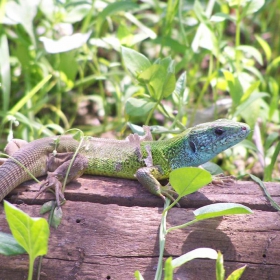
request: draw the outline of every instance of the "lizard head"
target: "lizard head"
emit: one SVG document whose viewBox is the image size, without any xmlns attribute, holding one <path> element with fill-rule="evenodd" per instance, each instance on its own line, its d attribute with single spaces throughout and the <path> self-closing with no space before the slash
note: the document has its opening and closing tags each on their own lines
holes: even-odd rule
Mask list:
<svg viewBox="0 0 280 280">
<path fill-rule="evenodd" d="M 225 119 L 220 119 L 213 122 L 206 123 L 198 125 L 190 129 L 188 133 L 187 138 L 185 142 L 185 151 L 186 149 L 188 154 L 187 157 L 191 158 L 192 166 L 197 166 L 204 163 L 208 161 L 214 157 L 221 152 L 233 146 L 241 141 L 247 137 L 250 132 L 250 128 L 247 124 L 233 121 Z"/>
</svg>

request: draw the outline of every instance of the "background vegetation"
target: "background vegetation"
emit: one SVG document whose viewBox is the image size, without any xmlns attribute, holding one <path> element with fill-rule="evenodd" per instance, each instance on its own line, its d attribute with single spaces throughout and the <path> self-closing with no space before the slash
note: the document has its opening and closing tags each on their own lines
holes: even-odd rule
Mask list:
<svg viewBox="0 0 280 280">
<path fill-rule="evenodd" d="M 0 110 L 0 149 L 4 147 L 8 138 L 12 137 L 30 140 L 63 132 L 72 127 L 78 127 L 88 135 L 122 137 L 129 131 L 127 123 L 134 129 L 143 124 L 153 125 L 156 132 L 180 130 L 185 127 L 223 117 L 247 122 L 253 130 L 250 140 L 224 153 L 222 164 L 231 174 L 240 175 L 251 172 L 268 180 L 279 179 L 277 160 L 279 149 L 279 128 L 280 36 L 280 1 L 241 0 L 199 1 L 175 0 L 162 1 L 152 0 L 141 1 L 41 0 L 0 0 L 0 79 L 1 83 Z M 164 66 L 163 70 L 143 74 L 131 72 L 128 58 L 122 59 L 122 46 L 145 55 L 152 64 Z M 129 62 L 134 63 L 133 52 Z"/>
</svg>

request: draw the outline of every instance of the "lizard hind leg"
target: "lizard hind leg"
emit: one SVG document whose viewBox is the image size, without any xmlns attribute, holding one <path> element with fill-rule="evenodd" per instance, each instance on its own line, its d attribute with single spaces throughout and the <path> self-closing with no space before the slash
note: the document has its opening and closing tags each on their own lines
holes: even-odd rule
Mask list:
<svg viewBox="0 0 280 280">
<path fill-rule="evenodd" d="M 60 205 L 60 198 L 62 201 L 65 200 L 64 196 L 62 192 L 62 184 L 55 175 L 54 175 L 50 172 L 48 172 L 48 176 L 46 180 L 41 183 L 39 187 L 40 188 L 39 191 L 34 198 L 35 199 L 41 194 L 47 190 L 51 188 L 54 188 L 55 190 L 56 201 L 58 208 Z"/>
<path fill-rule="evenodd" d="M 226 175 L 222 173 L 221 174 L 213 175 L 212 176 L 212 180 L 211 184 L 214 185 L 219 186 L 223 186 L 225 185 L 234 183 L 236 179 L 234 176 L 230 175 Z"/>
<path fill-rule="evenodd" d="M 27 141 L 20 139 L 12 139 L 12 140 L 8 142 L 8 143 L 4 149 L 4 152 L 10 156 L 12 155 L 20 149 L 27 145 L 28 143 Z"/>
<path fill-rule="evenodd" d="M 45 181 L 40 185 L 40 189 L 36 197 L 37 197 L 43 192 L 50 188 L 54 188 L 56 197 L 56 201 L 58 206 L 60 205 L 60 198 L 64 201 L 64 196 L 62 192 L 62 186 L 65 179 L 66 179 L 66 184 L 73 180 L 81 176 L 84 172 L 88 165 L 88 159 L 84 156 L 77 154 L 70 168 L 69 173 L 67 177 L 67 172 L 72 160 L 74 153 L 59 153 L 54 156 L 50 153 L 47 164 L 48 168 L 48 175 Z"/>
</svg>

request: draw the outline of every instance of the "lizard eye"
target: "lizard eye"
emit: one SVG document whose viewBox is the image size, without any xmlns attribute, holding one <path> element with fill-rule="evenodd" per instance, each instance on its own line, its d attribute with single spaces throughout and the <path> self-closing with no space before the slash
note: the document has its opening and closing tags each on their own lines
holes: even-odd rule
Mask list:
<svg viewBox="0 0 280 280">
<path fill-rule="evenodd" d="M 221 128 L 216 128 L 215 130 L 215 134 L 218 135 L 222 135 L 224 132 L 225 131 Z"/>
<path fill-rule="evenodd" d="M 193 141 L 190 141 L 189 143 L 190 147 L 195 154 L 196 151 L 196 147 Z"/>
</svg>

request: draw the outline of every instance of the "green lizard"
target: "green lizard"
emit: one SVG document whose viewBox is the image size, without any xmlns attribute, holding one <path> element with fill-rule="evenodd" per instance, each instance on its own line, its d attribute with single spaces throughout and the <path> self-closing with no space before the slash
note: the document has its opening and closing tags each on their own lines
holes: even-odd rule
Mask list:
<svg viewBox="0 0 280 280">
<path fill-rule="evenodd" d="M 168 178 L 171 171 L 181 167 L 198 166 L 208 161 L 221 152 L 245 139 L 250 131 L 250 127 L 246 124 L 224 119 L 202 124 L 188 129 L 174 138 L 153 142 L 149 129 L 145 127 L 146 134 L 143 138 L 134 133 L 124 140 L 114 140 L 98 138 L 83 138 L 81 145 L 71 167 L 67 182 L 75 179 L 83 174 L 87 174 L 136 179 L 152 193 L 164 199 L 170 194 L 161 185 L 158 180 Z M 80 143 L 73 138 L 73 136 L 60 136 L 57 142 L 51 137 L 39 139 L 28 143 L 21 140 L 14 140 L 8 144 L 5 150 L 8 154 L 12 154 L 13 158 L 22 164 L 36 177 L 49 174 L 41 186 L 41 190 L 51 187 L 55 188 L 57 202 L 59 202 L 59 195 L 62 199 L 61 187 L 71 160 Z M 23 182 L 31 179 L 29 174 L 10 157 L 0 168 L 0 201 L 11 191 Z M 18 151 L 14 152 L 15 148 L 10 148 L 15 146 Z"/>
</svg>

